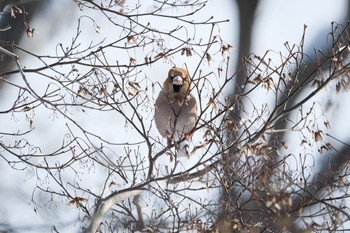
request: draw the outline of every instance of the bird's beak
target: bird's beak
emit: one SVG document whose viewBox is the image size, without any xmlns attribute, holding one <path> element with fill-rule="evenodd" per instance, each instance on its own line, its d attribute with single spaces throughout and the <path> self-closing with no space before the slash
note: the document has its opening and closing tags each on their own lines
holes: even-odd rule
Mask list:
<svg viewBox="0 0 350 233">
<path fill-rule="evenodd" d="M 183 81 L 184 81 L 182 77 L 178 75 L 176 76 L 174 76 L 172 80 L 173 81 L 173 85 L 182 86 L 183 85 Z"/>
<path fill-rule="evenodd" d="M 174 76 L 172 80 L 173 86 L 173 91 L 175 92 L 179 92 L 183 84 L 183 80 L 184 81 L 182 77 L 177 75 L 178 76 Z"/>
</svg>

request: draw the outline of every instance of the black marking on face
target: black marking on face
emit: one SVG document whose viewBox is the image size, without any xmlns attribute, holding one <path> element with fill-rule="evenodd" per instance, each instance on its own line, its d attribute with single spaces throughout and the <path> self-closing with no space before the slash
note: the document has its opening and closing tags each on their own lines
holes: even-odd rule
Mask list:
<svg viewBox="0 0 350 233">
<path fill-rule="evenodd" d="M 179 92 L 182 86 L 183 85 L 173 85 L 173 91 L 175 92 Z"/>
</svg>

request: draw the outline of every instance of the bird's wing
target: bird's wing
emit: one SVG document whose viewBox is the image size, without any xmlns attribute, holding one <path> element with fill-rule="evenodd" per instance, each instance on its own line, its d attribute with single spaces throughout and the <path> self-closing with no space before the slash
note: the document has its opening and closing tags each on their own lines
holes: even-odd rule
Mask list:
<svg viewBox="0 0 350 233">
<path fill-rule="evenodd" d="M 161 91 L 156 101 L 155 106 L 155 123 L 157 128 L 159 132 L 163 137 L 167 137 L 168 136 L 167 132 L 169 133 L 173 133 L 174 123 L 174 119 L 175 117 L 174 112 L 171 106 L 167 95 L 162 91 Z"/>
</svg>

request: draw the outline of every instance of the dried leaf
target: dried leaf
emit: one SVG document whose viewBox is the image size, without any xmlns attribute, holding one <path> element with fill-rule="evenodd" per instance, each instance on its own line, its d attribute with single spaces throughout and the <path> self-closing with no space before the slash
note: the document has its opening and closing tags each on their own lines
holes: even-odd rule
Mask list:
<svg viewBox="0 0 350 233">
<path fill-rule="evenodd" d="M 327 151 L 331 150 L 333 148 L 330 143 L 326 143 L 326 144 L 321 146 L 319 150 L 321 154 L 322 153 L 323 153 L 324 150 Z"/>
<path fill-rule="evenodd" d="M 135 42 L 134 43 L 134 44 L 138 44 L 137 43 L 136 39 L 134 35 L 130 36 L 128 36 L 127 39 L 127 43 L 130 44 L 131 44 L 131 41 Z"/>
<path fill-rule="evenodd" d="M 273 202 L 270 200 L 265 203 L 266 207 L 268 207 L 268 208 L 272 206 Z"/>
<path fill-rule="evenodd" d="M 303 214 L 303 207 L 299 207 L 297 211 L 299 216 L 302 216 Z"/>
<path fill-rule="evenodd" d="M 165 57 L 165 54 L 164 53 L 160 53 L 158 54 L 153 58 L 156 60 L 160 58 Z"/>
<path fill-rule="evenodd" d="M 155 85 L 156 84 L 152 83 L 152 95 L 155 95 Z"/>
<path fill-rule="evenodd" d="M 129 81 L 129 85 L 133 87 L 134 88 L 141 88 L 139 84 L 137 82 Z"/>
<path fill-rule="evenodd" d="M 211 132 L 209 128 L 208 130 L 206 130 L 203 136 L 203 140 L 204 139 L 210 136 L 211 134 Z"/>
<path fill-rule="evenodd" d="M 330 143 L 326 143 L 324 146 L 329 150 L 333 149 L 333 147 Z"/>
<path fill-rule="evenodd" d="M 69 206 L 75 204 L 77 208 L 81 206 L 81 202 L 87 202 L 88 200 L 88 199 L 80 197 L 76 197 L 74 198 L 66 204 Z"/>
<path fill-rule="evenodd" d="M 118 83 L 114 83 L 114 86 L 112 92 L 113 94 L 117 93 L 120 89 L 120 87 Z"/>
<path fill-rule="evenodd" d="M 131 64 L 135 65 L 136 63 L 136 59 L 130 57 L 130 64 Z"/>
<path fill-rule="evenodd" d="M 89 90 L 85 87 L 81 85 L 78 90 L 77 95 L 82 95 L 80 94 L 85 95 L 86 95 L 90 94 Z"/>
<path fill-rule="evenodd" d="M 281 141 L 282 146 L 286 149 L 288 149 L 288 145 L 285 141 Z"/>
<path fill-rule="evenodd" d="M 317 79 L 315 79 L 312 84 L 311 87 L 317 87 L 315 88 L 321 87 L 319 86 L 323 83 L 319 80 Z"/>
<path fill-rule="evenodd" d="M 95 31 L 98 33 L 101 33 L 101 29 L 97 24 L 95 27 Z"/>
<path fill-rule="evenodd" d="M 117 3 L 118 6 L 123 7 L 126 2 L 126 0 L 118 0 Z"/>
<path fill-rule="evenodd" d="M 349 84 L 347 82 L 346 83 L 344 79 L 342 79 L 341 82 L 342 87 L 344 88 L 347 93 L 349 89 Z"/>
<path fill-rule="evenodd" d="M 261 149 L 261 151 L 264 151 L 264 153 L 270 152 L 274 149 L 276 148 L 272 145 L 265 145 L 267 146 L 262 146 Z"/>
<path fill-rule="evenodd" d="M 341 83 L 339 82 L 337 82 L 336 87 L 336 94 L 338 94 L 340 92 L 341 88 Z"/>
<path fill-rule="evenodd" d="M 325 121 L 324 124 L 328 130 L 329 129 L 331 128 L 331 127 L 329 122 L 327 121 Z"/>
<path fill-rule="evenodd" d="M 197 232 L 203 232 L 202 229 L 203 231 L 202 222 L 199 218 L 196 223 Z"/>
<path fill-rule="evenodd" d="M 210 66 L 211 56 L 209 53 L 206 53 L 206 58 L 208 62 L 209 67 Z"/>
<path fill-rule="evenodd" d="M 106 85 L 102 85 L 104 86 L 100 87 L 99 91 L 99 95 L 103 95 L 102 94 L 105 96 L 108 96 L 107 88 Z"/>
<path fill-rule="evenodd" d="M 26 33 L 28 38 L 33 38 L 34 37 L 34 33 L 35 29 L 30 27 L 29 25 L 26 29 Z"/>
<path fill-rule="evenodd" d="M 222 45 L 221 49 L 221 53 L 223 56 L 225 52 L 230 52 L 230 49 L 233 47 L 229 44 L 225 45 Z"/>
<path fill-rule="evenodd" d="M 338 181 L 339 185 L 344 186 L 346 184 L 346 180 L 344 176 L 339 176 L 339 177 Z"/>
<path fill-rule="evenodd" d="M 274 206 L 277 210 L 281 210 L 281 206 L 277 203 L 274 203 Z"/>
<path fill-rule="evenodd" d="M 186 48 L 186 56 L 188 57 L 192 56 L 192 49 L 190 48 Z"/>
<path fill-rule="evenodd" d="M 11 16 L 11 17 L 16 18 L 16 14 L 21 14 L 23 13 L 22 9 L 21 9 L 17 6 L 16 5 L 12 5 L 10 9 L 11 13 L 10 12 Z"/>
<path fill-rule="evenodd" d="M 200 144 L 202 145 L 195 146 L 192 150 L 188 155 L 190 157 L 191 157 L 195 154 L 197 150 L 204 148 L 206 145 L 207 144 Z"/>
<path fill-rule="evenodd" d="M 30 111 L 32 108 L 28 106 L 26 106 L 22 108 L 22 111 L 25 112 Z"/>
<path fill-rule="evenodd" d="M 218 73 L 219 78 L 222 71 L 223 71 L 222 67 L 218 67 L 217 69 Z"/>
<path fill-rule="evenodd" d="M 112 180 L 108 186 L 110 188 L 113 186 L 118 186 L 118 187 L 121 185 L 113 181 Z"/>
<path fill-rule="evenodd" d="M 212 106 L 214 111 L 216 111 L 217 106 L 216 105 L 215 100 L 214 102 L 213 98 L 210 97 L 209 101 L 207 105 L 208 106 Z"/>
<path fill-rule="evenodd" d="M 75 204 L 75 200 L 74 199 L 70 201 L 66 204 L 69 206 Z"/>
<path fill-rule="evenodd" d="M 322 141 L 322 134 L 321 136 L 322 131 L 320 130 L 316 131 L 314 134 L 314 138 L 315 142 Z"/>
<path fill-rule="evenodd" d="M 251 83 L 256 84 L 258 84 L 262 82 L 263 80 L 262 76 L 263 75 L 259 74 L 251 81 Z"/>
<path fill-rule="evenodd" d="M 303 139 L 300 144 L 300 146 L 304 146 L 307 142 L 305 139 Z"/>
<path fill-rule="evenodd" d="M 140 85 L 139 84 L 135 82 L 129 81 L 129 86 L 132 88 L 135 93 L 137 93 L 140 87 Z"/>
</svg>

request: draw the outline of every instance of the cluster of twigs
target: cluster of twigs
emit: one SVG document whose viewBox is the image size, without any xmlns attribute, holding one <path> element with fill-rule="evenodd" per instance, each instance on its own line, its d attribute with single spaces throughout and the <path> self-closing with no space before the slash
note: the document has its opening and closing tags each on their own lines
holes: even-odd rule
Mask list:
<svg viewBox="0 0 350 233">
<path fill-rule="evenodd" d="M 269 51 L 262 56 L 252 55 L 244 59 L 244 66 L 236 72 L 230 70 L 230 46 L 217 33 L 217 27 L 225 21 L 214 21 L 213 17 L 197 22 L 191 19 L 205 7 L 205 2 L 197 1 L 181 2 L 155 1 L 156 7 L 150 11 L 145 11 L 140 4 L 133 8 L 124 1 L 92 1 L 76 0 L 77 5 L 87 14 L 79 18 L 76 34 L 69 46 L 59 44 L 55 55 L 40 55 L 9 42 L 14 51 L 0 49 L 1 55 L 13 57 L 15 68 L 0 74 L 3 89 L 7 88 L 16 94 L 9 106 L 0 110 L 0 116 L 9 119 L 14 126 L 0 131 L 0 157 L 15 169 L 35 169 L 35 177 L 38 181 L 32 199 L 32 205 L 37 208 L 36 194 L 38 190 L 50 195 L 50 202 L 62 201 L 77 208 L 83 215 L 81 225 L 85 232 L 114 232 L 118 229 L 150 231 L 165 231 L 195 230 L 199 232 L 216 231 L 288 230 L 294 232 L 301 230 L 335 230 L 349 221 L 350 211 L 345 203 L 348 197 L 348 171 L 346 163 L 340 165 L 336 173 L 317 174 L 313 166 L 319 153 L 336 149 L 328 132 L 331 123 L 316 98 L 324 93 L 325 86 L 333 86 L 327 91 L 336 93 L 347 91 L 349 83 L 348 61 L 349 39 L 346 26 L 335 25 L 330 34 L 331 46 L 330 51 L 317 51 L 318 58 L 312 67 L 305 66 L 310 62 L 304 51 L 304 36 L 298 45 L 285 44 L 286 51 L 279 53 L 280 62 L 272 62 L 269 56 L 275 52 Z M 194 62 L 186 63 L 193 83 L 192 87 L 199 104 L 199 115 L 188 157 L 178 157 L 176 147 L 185 137 L 169 145 L 154 131 L 153 112 L 154 97 L 161 88 L 152 76 L 158 75 L 159 64 L 174 63 L 175 56 L 190 57 Z M 92 42 L 85 47 L 81 41 L 84 30 L 81 25 L 84 20 L 91 21 L 97 33 L 104 29 L 88 12 L 96 12 L 121 32 L 115 39 Z M 176 21 L 176 28 L 164 30 L 154 27 L 150 19 Z M 186 27 L 203 28 L 209 32 L 208 39 L 190 37 Z M 243 71 L 246 79 L 238 94 L 232 95 L 237 75 Z M 23 66 L 20 52 L 40 65 Z M 48 125 L 58 131 L 41 134 L 39 129 Z M 301 148 L 289 148 L 290 134 L 298 143 Z M 181 9 L 186 13 L 162 14 L 168 9 Z M 98 190 L 88 181 L 98 175 Z M 45 138 L 49 135 L 56 139 L 49 143 Z M 167 45 L 166 40 L 173 42 L 171 47 Z"/>
</svg>

